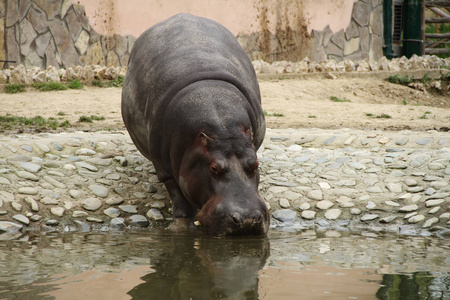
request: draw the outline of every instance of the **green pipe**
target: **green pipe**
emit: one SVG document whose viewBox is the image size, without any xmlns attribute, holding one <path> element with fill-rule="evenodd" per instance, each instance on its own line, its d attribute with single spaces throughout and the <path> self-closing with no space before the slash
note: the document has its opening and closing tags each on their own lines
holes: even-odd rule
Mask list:
<svg viewBox="0 0 450 300">
<path fill-rule="evenodd" d="M 384 1 L 383 2 L 383 17 L 384 23 L 383 36 L 384 38 L 383 53 L 388 59 L 392 59 L 394 56 L 392 50 L 392 38 L 393 34 L 392 17 L 392 8 L 393 10 L 392 0 L 386 0 Z"/>
<path fill-rule="evenodd" d="M 421 36 L 422 20 L 422 0 L 405 0 L 403 13 L 404 17 L 403 28 L 403 52 L 406 57 L 409 58 L 414 54 L 421 56 L 421 50 L 423 41 Z"/>
</svg>

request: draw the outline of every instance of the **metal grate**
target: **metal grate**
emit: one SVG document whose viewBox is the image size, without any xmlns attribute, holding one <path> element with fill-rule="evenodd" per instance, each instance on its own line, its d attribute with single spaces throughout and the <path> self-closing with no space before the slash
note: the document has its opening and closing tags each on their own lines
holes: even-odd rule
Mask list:
<svg viewBox="0 0 450 300">
<path fill-rule="evenodd" d="M 393 33 L 393 43 L 400 43 L 401 39 L 402 23 L 403 1 L 401 0 L 395 0 L 394 3 L 394 12 Z"/>
</svg>

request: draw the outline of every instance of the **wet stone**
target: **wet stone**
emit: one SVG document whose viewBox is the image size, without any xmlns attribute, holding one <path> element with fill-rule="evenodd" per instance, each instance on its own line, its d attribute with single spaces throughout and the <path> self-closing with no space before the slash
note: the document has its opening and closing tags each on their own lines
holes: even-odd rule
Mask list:
<svg viewBox="0 0 450 300">
<path fill-rule="evenodd" d="M 282 209 L 275 211 L 272 215 L 272 217 L 282 222 L 290 222 L 295 220 L 297 214 L 295 211 L 288 209 Z"/>
<path fill-rule="evenodd" d="M 108 196 L 109 192 L 108 188 L 105 187 L 101 185 L 90 185 L 88 188 L 97 196 L 102 198 L 106 198 Z"/>
<path fill-rule="evenodd" d="M 339 218 L 342 212 L 340 209 L 329 209 L 325 214 L 325 218 L 329 220 L 335 220 Z"/>
<path fill-rule="evenodd" d="M 131 213 L 129 214 L 137 213 L 137 206 L 135 205 L 120 205 L 119 208 L 126 213 Z"/>
<path fill-rule="evenodd" d="M 110 225 L 112 226 L 120 228 L 124 228 L 126 226 L 125 223 L 125 219 L 123 218 L 113 218 L 112 220 L 111 218 Z"/>
<path fill-rule="evenodd" d="M 17 232 L 21 230 L 23 226 L 19 224 L 13 222 L 5 221 L 0 221 L 0 233 L 5 232 Z"/>
<path fill-rule="evenodd" d="M 129 217 L 130 222 L 132 226 L 135 225 L 133 226 L 145 227 L 149 226 L 149 222 L 146 217 L 145 217 L 141 215 L 133 215 Z"/>
<path fill-rule="evenodd" d="M 18 215 L 14 215 L 12 218 L 17 221 L 23 224 L 28 225 L 29 225 L 30 221 L 27 217 L 21 214 L 16 214 Z"/>
<path fill-rule="evenodd" d="M 96 198 L 86 198 L 88 199 L 84 200 L 82 205 L 84 209 L 91 211 L 95 211 L 99 209 L 102 205 L 102 201 L 100 199 Z"/>
<path fill-rule="evenodd" d="M 45 224 L 49 226 L 57 226 L 59 223 L 59 221 L 55 219 L 50 219 L 46 221 Z"/>
<path fill-rule="evenodd" d="M 376 219 L 380 216 L 377 214 L 366 214 L 364 215 L 359 219 L 364 222 L 367 221 L 371 221 Z"/>
<path fill-rule="evenodd" d="M 301 216 L 303 219 L 310 220 L 314 219 L 316 215 L 316 212 L 314 211 L 308 210 L 304 210 L 303 212 L 302 210 Z"/>
<path fill-rule="evenodd" d="M 83 211 L 75 211 L 72 213 L 72 217 L 75 218 L 87 217 L 88 215 L 88 213 Z"/>
<path fill-rule="evenodd" d="M 148 218 L 152 220 L 159 221 L 164 220 L 164 217 L 158 209 L 152 208 L 146 214 Z"/>
<path fill-rule="evenodd" d="M 390 223 L 396 219 L 398 217 L 393 215 L 392 216 L 388 216 L 380 219 L 380 223 Z"/>
<path fill-rule="evenodd" d="M 102 212 L 106 215 L 112 218 L 115 218 L 120 216 L 120 212 L 119 209 L 110 207 L 106 209 Z"/>
<path fill-rule="evenodd" d="M 418 223 L 421 222 L 425 219 L 425 216 L 421 215 L 416 215 L 414 216 L 413 216 L 409 218 L 408 217 L 408 222 L 412 224 Z"/>
<path fill-rule="evenodd" d="M 103 223 L 104 221 L 103 219 L 96 217 L 94 217 L 90 216 L 86 218 L 87 221 L 95 223 Z"/>
</svg>

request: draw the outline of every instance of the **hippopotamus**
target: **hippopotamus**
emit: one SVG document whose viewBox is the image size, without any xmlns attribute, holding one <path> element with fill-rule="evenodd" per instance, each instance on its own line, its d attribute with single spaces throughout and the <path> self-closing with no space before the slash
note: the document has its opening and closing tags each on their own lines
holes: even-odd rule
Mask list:
<svg viewBox="0 0 450 300">
<path fill-rule="evenodd" d="M 252 63 L 232 33 L 223 26 L 212 20 L 187 14 L 177 14 L 147 29 L 136 41 L 131 51 L 123 87 L 121 108 L 123 120 L 132 140 L 140 152 L 153 163 L 158 178 L 166 187 L 172 202 L 173 218 L 172 229 L 200 226 L 208 235 L 220 236 L 227 235 L 265 235 L 268 229 L 269 217 L 267 206 L 258 193 L 259 177 L 257 151 L 263 141 L 265 133 L 265 122 L 258 82 Z"/>
</svg>

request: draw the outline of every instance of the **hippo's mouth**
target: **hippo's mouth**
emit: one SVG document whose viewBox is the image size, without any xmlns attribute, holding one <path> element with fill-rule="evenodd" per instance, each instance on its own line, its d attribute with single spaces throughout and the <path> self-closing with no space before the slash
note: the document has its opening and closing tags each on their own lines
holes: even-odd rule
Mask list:
<svg viewBox="0 0 450 300">
<path fill-rule="evenodd" d="M 204 232 L 209 235 L 216 236 L 258 236 L 266 234 L 269 226 L 268 211 L 256 210 L 252 211 L 232 212 L 223 210 L 220 205 L 214 205 L 214 201 L 208 201 L 199 212 L 196 217 L 195 225 L 199 227 L 201 226 Z"/>
</svg>

